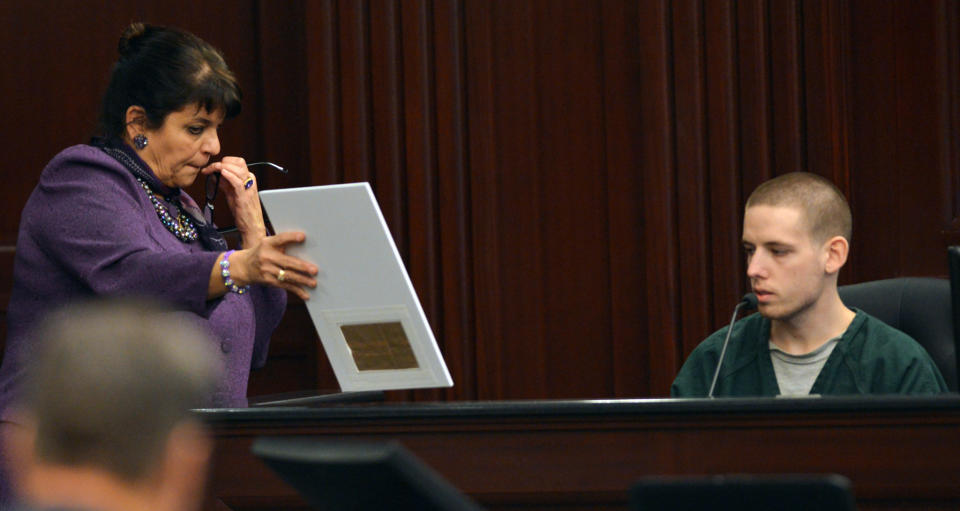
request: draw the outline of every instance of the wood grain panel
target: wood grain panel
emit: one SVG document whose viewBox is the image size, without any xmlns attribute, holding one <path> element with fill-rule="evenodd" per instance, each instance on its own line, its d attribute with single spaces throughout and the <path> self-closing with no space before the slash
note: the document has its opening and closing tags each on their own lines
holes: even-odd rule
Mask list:
<svg viewBox="0 0 960 511">
<path fill-rule="evenodd" d="M 703 3 L 697 0 L 688 0 L 673 3 L 672 13 L 673 77 L 675 99 L 677 187 L 678 203 L 689 206 L 678 208 L 679 236 L 679 252 L 684 268 L 679 274 L 680 306 L 683 316 L 681 331 L 681 347 L 685 357 L 715 326 L 711 304 L 712 285 L 710 224 L 708 211 L 709 205 L 709 193 L 706 100 L 706 81 L 704 47 L 705 41 Z"/>
<path fill-rule="evenodd" d="M 405 149 L 407 172 L 406 190 L 409 201 L 407 208 L 409 224 L 409 253 L 408 270 L 435 336 L 442 342 L 443 314 L 440 273 L 440 243 L 438 202 L 437 147 L 435 88 L 434 44 L 431 11 L 426 0 L 415 0 L 404 3 L 401 13 L 401 29 L 404 35 L 402 47 L 403 54 L 405 131 Z M 420 391 L 422 399 L 427 400 L 439 396 L 433 391 Z"/>
<path fill-rule="evenodd" d="M 255 32 L 252 2 L 234 2 L 226 10 L 222 2 L 192 2 L 176 0 L 162 3 L 119 2 L 99 7 L 95 18 L 88 23 L 77 23 L 77 17 L 90 11 L 88 3 L 80 1 L 52 2 L 4 2 L 0 7 L 0 22 L 5 26 L 0 42 L 6 56 L 0 86 L 5 99 L 2 108 L 13 129 L 6 130 L 3 143 L 9 154 L 17 154 L 17 170 L 5 173 L 5 184 L 0 191 L 0 202 L 10 208 L 10 214 L 0 215 L 0 242 L 13 245 L 22 208 L 42 169 L 52 157 L 66 147 L 87 141 L 96 133 L 101 97 L 108 81 L 110 68 L 117 57 L 116 46 L 123 28 L 134 20 L 145 20 L 157 24 L 174 24 L 202 34 L 209 42 L 223 51 L 246 91 L 256 96 L 256 78 L 255 41 L 246 35 Z M 256 148 L 257 114 L 244 116 L 250 120 L 248 125 L 239 119 L 223 130 L 222 150 L 240 154 L 242 149 Z M 218 18 L 222 22 L 211 26 L 203 20 Z"/>
<path fill-rule="evenodd" d="M 470 197 L 472 216 L 471 228 L 474 251 L 473 267 L 468 269 L 474 274 L 474 294 L 476 318 L 477 399 L 500 399 L 505 396 L 505 378 L 490 375 L 503 375 L 504 357 L 505 351 L 502 344 L 504 330 L 502 310 L 503 292 L 499 260 L 501 251 L 498 233 L 501 217 L 497 199 L 500 175 L 497 170 L 495 113 L 493 11 L 490 3 L 479 0 L 466 0 L 464 6 L 465 18 L 471 22 L 464 24 L 466 71 L 465 75 L 471 91 L 466 100 L 467 128 L 471 138 L 468 147 L 471 175 Z"/>
<path fill-rule="evenodd" d="M 408 238 L 405 183 L 406 173 L 403 139 L 404 135 L 403 116 L 400 44 L 401 33 L 397 1 L 378 2 L 369 12 L 370 20 L 370 71 L 373 132 L 374 189 L 386 221 L 404 260 L 409 260 L 407 242 Z"/>
<path fill-rule="evenodd" d="M 0 31 L 0 47 L 5 55 L 4 70 L 0 75 L 4 115 L 11 128 L 4 130 L 4 154 L 16 155 L 16 167 L 7 166 L 4 172 L 4 186 L 0 188 L 0 204 L 4 204 L 5 214 L 0 215 L 0 243 L 14 245 L 21 211 L 42 170 L 50 159 L 65 147 L 86 142 L 95 130 L 100 100 L 111 64 L 116 58 L 116 45 L 125 22 L 109 23 L 118 8 L 104 10 L 103 19 L 92 26 L 67 22 L 84 7 L 82 2 L 65 2 L 54 7 L 40 2 L 3 2 L 0 6 L 0 14 L 5 30 Z M 36 37 L 27 27 L 54 27 L 59 37 Z M 61 66 L 64 61 L 85 63 L 68 71 Z M 63 81 L 68 78 L 71 85 L 66 89 Z M 128 16 L 134 13 L 127 8 Z"/>
<path fill-rule="evenodd" d="M 283 394 L 310 389 L 316 389 L 324 393 L 338 392 L 339 388 L 332 369 L 322 351 L 318 338 L 314 330 L 304 303 L 291 296 L 289 305 L 283 319 L 271 339 L 269 361 L 264 367 L 251 373 L 247 394 L 254 397 Z"/>
<path fill-rule="evenodd" d="M 638 25 L 639 8 L 635 2 L 601 2 L 604 99 L 605 162 L 607 174 L 609 237 L 607 249 L 610 261 L 609 278 L 610 284 L 611 346 L 613 386 L 613 395 L 624 397 L 648 394 L 649 390 L 648 373 L 637 368 L 648 367 L 650 361 L 649 338 L 647 334 L 646 299 L 644 292 L 645 273 L 638 270 L 646 254 L 642 244 L 642 178 L 637 168 L 641 133 L 639 119 L 641 73 L 638 66 L 631 65 L 639 50 Z"/>
<path fill-rule="evenodd" d="M 949 226 L 954 195 L 951 189 L 950 134 L 955 131 L 949 108 L 952 91 L 947 91 L 950 65 L 947 38 L 946 4 L 942 2 L 925 2 L 917 4 L 890 3 L 867 9 L 864 3 L 852 4 L 851 37 L 859 43 L 852 51 L 850 88 L 858 93 L 851 96 L 850 178 L 855 184 L 852 200 L 855 220 L 869 218 L 877 211 L 885 211 L 886 222 L 863 222 L 856 225 L 854 243 L 855 280 L 867 280 L 886 275 L 946 274 L 946 261 L 941 233 Z M 870 247 L 891 246 L 880 254 Z M 930 37 L 915 37 L 923 32 Z"/>
<path fill-rule="evenodd" d="M 806 169 L 804 117 L 804 78 L 801 71 L 803 50 L 800 38 L 799 3 L 794 0 L 769 2 L 767 26 L 769 41 L 769 60 L 771 97 L 772 147 L 771 155 L 773 162 L 772 174 L 778 174 Z M 760 174 L 749 168 L 744 168 L 744 191 L 752 190 L 772 175 Z"/>
<path fill-rule="evenodd" d="M 537 95 L 540 131 L 538 167 L 542 169 L 540 189 L 543 199 L 537 220 L 542 246 L 544 359 L 548 369 L 545 381 L 550 397 L 586 397 L 610 392 L 612 379 L 610 357 L 597 355 L 610 352 L 609 282 L 607 245 L 607 183 L 603 155 L 604 138 L 603 125 L 603 83 L 599 24 L 600 5 L 589 0 L 548 0 L 538 4 L 536 18 L 543 21 L 544 29 L 535 32 L 541 86 Z M 571 74 L 579 76 L 580 80 L 564 80 Z M 565 34 L 561 41 L 554 41 L 556 33 Z M 583 271 L 588 268 L 605 269 L 601 271 Z M 562 232 L 551 226 L 564 226 Z"/>
<path fill-rule="evenodd" d="M 849 127 L 848 88 L 846 80 L 850 62 L 854 60 L 846 52 L 851 48 L 847 38 L 851 30 L 849 15 L 850 3 L 845 0 L 833 2 L 803 2 L 803 25 L 807 119 L 807 149 L 808 171 L 830 178 L 849 198 L 850 192 L 848 152 Z M 858 11 L 858 20 L 875 14 L 872 7 Z M 888 12 L 890 4 L 878 7 L 877 12 Z"/>
<path fill-rule="evenodd" d="M 433 7 L 436 77 L 438 201 L 439 233 L 441 238 L 439 260 L 441 267 L 443 322 L 440 328 L 445 357 L 453 378 L 458 384 L 445 396 L 456 399 L 474 399 L 477 395 L 476 385 L 473 284 L 473 254 L 471 226 L 472 215 L 470 202 L 471 176 L 468 158 L 468 133 L 466 119 L 466 81 L 464 31 L 464 7 L 460 0 L 444 0 L 435 2 Z"/>
<path fill-rule="evenodd" d="M 960 4 L 950 0 L 728 1 L 434 0 L 144 1 L 113 2 L 81 28 L 74 22 L 84 2 L 0 2 L 0 49 L 8 58 L 0 82 L 0 112 L 12 127 L 2 143 L 7 154 L 17 154 L 17 171 L 6 171 L 1 196 L 0 243 L 12 248 L 22 206 L 46 162 L 60 149 L 89 137 L 120 28 L 138 17 L 182 26 L 221 47 L 245 91 L 244 114 L 222 128 L 224 153 L 271 160 L 291 168 L 290 176 L 260 172 L 263 189 L 370 181 L 457 383 L 453 390 L 392 393 L 401 400 L 640 396 L 665 394 L 684 357 L 703 337 L 726 322 L 731 306 L 747 287 L 739 242 L 744 197 L 766 178 L 804 169 L 831 177 L 845 193 L 856 215 L 853 249 L 842 283 L 903 275 L 945 275 L 944 244 L 960 241 Z M 335 388 L 336 384 L 302 304 L 294 300 L 274 341 L 273 358 L 250 384 L 253 393 Z M 0 285 L 10 286 L 11 263 L 0 269 Z M 226 207 L 219 207 L 217 223 L 232 223 Z"/>
<path fill-rule="evenodd" d="M 954 233 L 960 233 L 960 189 L 960 124 L 960 95 L 953 93 L 960 90 L 960 2 L 947 2 L 944 7 L 944 17 L 945 31 L 941 43 L 945 56 L 945 60 L 942 78 L 944 90 L 948 92 L 945 108 L 949 116 L 949 121 L 945 135 L 948 141 L 947 145 L 948 153 L 944 168 L 950 175 L 951 212 L 953 219 L 945 240 L 946 244 L 960 244 L 960 238 L 950 235 Z"/>
<path fill-rule="evenodd" d="M 436 321 L 441 319 L 437 291 L 439 287 L 437 249 L 438 242 L 436 208 L 436 146 L 434 121 L 435 111 L 433 99 L 434 94 L 431 26 L 426 1 L 407 2 L 401 12 L 402 31 L 405 35 L 402 48 L 403 54 L 405 142 L 410 249 L 408 267 L 428 317 Z"/>
<path fill-rule="evenodd" d="M 645 290 L 650 339 L 648 347 L 651 363 L 649 373 L 649 390 L 655 395 L 666 395 L 677 368 L 682 361 L 682 355 L 676 341 L 680 336 L 680 321 L 677 259 L 678 255 L 674 150 L 670 102 L 672 98 L 669 55 L 670 41 L 669 30 L 670 4 L 662 1 L 646 3 L 638 21 L 640 62 L 642 77 L 640 91 L 640 154 L 639 171 L 643 177 L 643 210 L 644 228 L 643 245 L 647 250 L 642 262 L 646 280 Z"/>
<path fill-rule="evenodd" d="M 306 70 L 307 110 L 306 118 L 308 126 L 305 132 L 309 137 L 309 180 L 300 186 L 329 184 L 343 182 L 341 120 L 339 69 L 339 42 L 336 37 L 337 31 L 337 13 L 334 0 L 312 0 L 305 3 L 303 23 L 305 54 L 303 60 L 289 59 L 292 66 L 300 65 Z M 290 117 L 294 119 L 304 119 L 303 108 L 288 108 L 274 110 L 275 117 Z M 273 3 L 264 4 L 264 18 L 270 17 Z M 288 27 L 297 27 L 297 21 L 289 20 Z M 285 54 L 281 53 L 272 56 L 281 57 Z"/>
<path fill-rule="evenodd" d="M 342 150 L 343 182 L 371 182 L 373 177 L 371 165 L 372 141 L 371 111 L 370 102 L 368 31 L 368 7 L 365 1 L 337 2 L 340 96 L 340 123 Z"/>
<path fill-rule="evenodd" d="M 280 188 L 337 182 L 340 168 L 324 165 L 320 171 L 314 164 L 318 161 L 338 160 L 339 152 L 334 147 L 340 138 L 312 113 L 318 102 L 310 88 L 319 84 L 333 88 L 331 81 L 317 80 L 315 68 L 308 63 L 315 61 L 326 62 L 318 56 L 333 56 L 329 41 L 321 39 L 313 44 L 326 43 L 325 51 L 310 57 L 307 35 L 312 27 L 303 20 L 322 24 L 331 21 L 330 3 L 310 3 L 290 2 L 276 5 L 258 4 L 260 49 L 258 55 L 261 68 L 262 94 L 254 98 L 263 111 L 262 133 L 259 138 L 264 152 L 263 158 L 285 166 L 290 170 L 286 176 L 272 175 L 268 182 L 259 181 L 261 188 Z M 316 389 L 331 393 L 339 388 L 331 368 L 319 345 L 319 340 L 302 301 L 292 295 L 288 295 L 289 304 L 283 320 L 271 340 L 270 358 L 264 368 L 252 373 L 248 393 L 252 396 L 274 395 L 308 389 Z"/>
<path fill-rule="evenodd" d="M 731 1 L 705 2 L 705 43 L 707 106 L 706 112 L 707 146 L 710 155 L 709 168 L 710 240 L 714 306 L 713 315 L 716 322 L 727 322 L 732 307 L 747 289 L 742 264 L 743 259 L 740 241 L 742 216 L 742 207 L 740 170 L 743 154 L 747 149 L 742 145 L 739 110 L 742 99 L 738 94 L 740 79 L 737 63 L 736 44 L 737 40 L 735 7 Z M 749 151 L 755 150 L 755 141 L 750 140 Z"/>
<path fill-rule="evenodd" d="M 855 181 L 860 171 L 871 174 L 848 196 L 854 215 L 854 232 L 851 249 L 851 264 L 843 271 L 854 281 L 875 278 L 878 274 L 858 264 L 863 257 L 869 258 L 868 264 L 875 268 L 889 268 L 896 265 L 898 258 L 896 250 L 886 250 L 871 254 L 868 247 L 886 245 L 897 227 L 884 222 L 882 228 L 875 228 L 869 223 L 859 221 L 872 211 L 889 211 L 893 217 L 901 213 L 898 194 L 890 194 L 889 190 L 897 190 L 901 179 L 898 172 L 890 172 L 899 168 L 897 150 L 897 131 L 890 126 L 897 126 L 897 117 L 895 108 L 876 108 L 875 105 L 897 105 L 896 59 L 877 58 L 881 55 L 895 55 L 893 2 L 861 10 L 851 24 L 851 38 L 859 42 L 850 54 L 850 73 L 854 77 L 849 86 L 858 92 L 851 98 L 850 123 L 857 128 L 851 132 L 849 158 Z M 856 3 L 856 10 L 866 5 Z"/>
<path fill-rule="evenodd" d="M 769 17 L 768 4 L 765 0 L 749 0 L 737 3 L 735 8 L 737 40 L 736 41 L 737 53 L 739 109 L 739 133 L 744 149 L 741 153 L 740 159 L 741 175 L 745 175 L 748 169 L 752 175 L 770 176 L 772 172 L 773 150 L 771 143 L 772 134 L 771 103 L 771 73 L 769 61 L 770 51 L 768 24 Z"/>
<path fill-rule="evenodd" d="M 919 405 L 906 401 L 860 400 L 796 403 L 789 400 L 757 400 L 732 404 L 719 401 L 684 403 L 636 400 L 625 402 L 582 403 L 574 402 L 429 404 L 418 410 L 418 404 L 287 411 L 238 410 L 231 413 L 205 412 L 217 435 L 209 494 L 241 509 L 275 509 L 270 502 L 286 505 L 296 494 L 250 453 L 250 443 L 258 436 L 314 437 L 319 440 L 398 441 L 462 492 L 471 496 L 487 509 L 587 510 L 628 508 L 628 489 L 640 476 L 811 473 L 840 473 L 852 480 L 859 509 L 955 509 L 960 500 L 955 474 L 960 470 L 957 402 L 945 398 L 922 400 Z"/>
<path fill-rule="evenodd" d="M 503 398 L 529 398 L 548 394 L 546 359 L 547 341 L 544 336 L 544 288 L 546 284 L 543 263 L 545 257 L 540 218 L 544 207 L 542 188 L 543 171 L 539 162 L 541 129 L 538 111 L 540 89 L 548 85 L 542 81 L 535 43 L 537 31 L 547 29 L 537 25 L 534 10 L 535 2 L 491 2 L 493 39 L 494 101 L 497 187 L 491 195 L 480 200 L 490 200 L 500 212 L 497 228 L 499 258 L 493 263 L 499 266 L 501 338 L 483 340 L 500 344 L 501 372 L 491 376 L 505 381 Z"/>
<path fill-rule="evenodd" d="M 311 183 L 310 167 L 311 159 L 310 155 L 312 140 L 309 120 L 305 115 L 285 116 L 272 115 L 266 112 L 302 112 L 310 97 L 307 86 L 305 35 L 303 28 L 290 29 L 292 23 L 305 17 L 303 5 L 295 3 L 286 3 L 269 10 L 261 4 L 258 11 L 259 45 L 257 55 L 259 70 L 257 80 L 262 92 L 246 99 L 258 108 L 254 112 L 264 111 L 258 124 L 263 128 L 257 137 L 262 153 L 262 158 L 286 167 L 289 171 L 288 175 L 269 174 L 267 179 L 257 180 L 260 189 L 305 186 Z M 222 207 L 218 207 L 218 212 L 228 213 L 225 201 Z"/>
<path fill-rule="evenodd" d="M 940 270 L 946 275 L 946 262 L 940 233 L 949 226 L 952 195 L 949 186 L 950 115 L 948 107 L 950 94 L 956 92 L 946 89 L 948 68 L 946 40 L 946 1 L 932 1 L 920 3 L 897 1 L 895 5 L 896 74 L 894 78 L 897 91 L 896 113 L 897 117 L 897 168 L 890 170 L 900 176 L 898 196 L 902 202 L 900 213 L 897 217 L 900 242 L 896 245 L 899 258 L 895 266 L 875 273 L 880 275 L 895 272 L 907 275 Z M 924 209 L 923 222 L 911 213 Z M 877 228 L 877 223 L 863 226 Z M 915 37 L 922 33 L 928 37 Z M 866 181 L 861 176 L 858 182 Z"/>
</svg>

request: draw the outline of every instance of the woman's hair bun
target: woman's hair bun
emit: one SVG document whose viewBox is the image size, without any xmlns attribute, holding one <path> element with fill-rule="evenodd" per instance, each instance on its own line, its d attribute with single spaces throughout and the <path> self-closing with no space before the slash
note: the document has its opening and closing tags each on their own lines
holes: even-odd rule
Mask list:
<svg viewBox="0 0 960 511">
<path fill-rule="evenodd" d="M 118 51 L 121 57 L 127 58 L 135 54 L 137 50 L 140 46 L 143 38 L 153 27 L 140 22 L 133 22 L 123 32 L 119 41 L 118 47 Z"/>
</svg>

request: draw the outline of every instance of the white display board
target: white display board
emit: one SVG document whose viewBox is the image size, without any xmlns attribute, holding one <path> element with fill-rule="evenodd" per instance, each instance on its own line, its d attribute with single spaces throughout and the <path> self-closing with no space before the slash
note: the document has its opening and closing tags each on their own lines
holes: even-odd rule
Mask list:
<svg viewBox="0 0 960 511">
<path fill-rule="evenodd" d="M 306 305 L 342 390 L 355 391 L 450 387 L 453 383 L 399 253 L 368 183 L 349 184 L 260 191 L 261 201 L 276 232 L 299 231 L 306 233 L 306 241 L 300 245 L 289 245 L 287 253 L 315 264 L 319 269 L 316 288 L 311 290 Z"/>
</svg>

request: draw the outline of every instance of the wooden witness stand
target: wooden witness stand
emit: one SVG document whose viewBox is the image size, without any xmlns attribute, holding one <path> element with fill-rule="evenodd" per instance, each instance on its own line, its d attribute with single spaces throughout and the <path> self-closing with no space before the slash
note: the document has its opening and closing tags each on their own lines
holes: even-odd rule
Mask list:
<svg viewBox="0 0 960 511">
<path fill-rule="evenodd" d="M 960 395 L 925 398 L 885 397 L 777 399 L 538 401 L 349 404 L 324 406 L 204 410 L 198 412 L 213 429 L 217 443 L 206 510 L 266 510 L 309 509 L 296 493 L 249 453 L 250 444 L 258 436 L 310 435 L 330 439 L 397 440 L 461 490 L 489 509 L 627 510 L 627 489 L 639 476 L 660 474 L 791 473 L 839 473 L 852 480 L 859 509 L 957 509 L 960 504 Z"/>
</svg>

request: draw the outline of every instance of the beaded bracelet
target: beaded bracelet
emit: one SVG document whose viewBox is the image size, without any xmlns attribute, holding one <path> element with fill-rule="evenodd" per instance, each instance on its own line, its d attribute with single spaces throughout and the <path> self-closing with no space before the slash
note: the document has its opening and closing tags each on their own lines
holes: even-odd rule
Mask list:
<svg viewBox="0 0 960 511">
<path fill-rule="evenodd" d="M 229 260 L 230 255 L 234 252 L 234 250 L 230 250 L 225 253 L 220 263 L 221 270 L 221 274 L 224 280 L 224 284 L 230 292 L 233 292 L 238 294 L 242 294 L 249 290 L 249 286 L 238 286 L 233 280 L 229 269 L 230 265 Z"/>
</svg>

